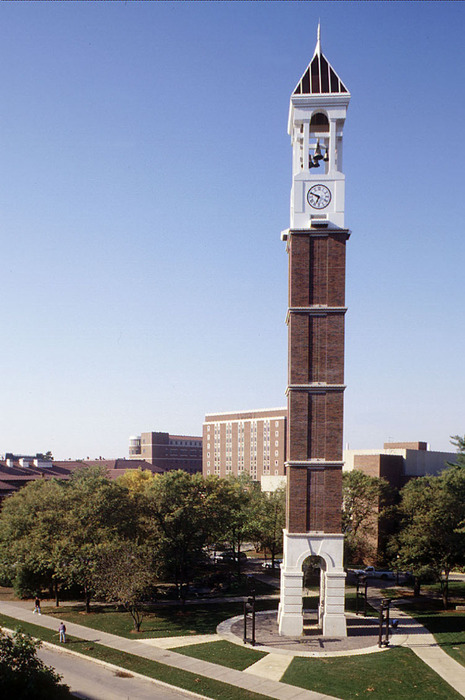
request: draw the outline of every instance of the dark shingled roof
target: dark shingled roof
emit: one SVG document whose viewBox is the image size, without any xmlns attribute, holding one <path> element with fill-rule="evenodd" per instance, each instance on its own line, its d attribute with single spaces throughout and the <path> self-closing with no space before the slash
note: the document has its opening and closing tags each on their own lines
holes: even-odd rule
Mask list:
<svg viewBox="0 0 465 700">
<path fill-rule="evenodd" d="M 320 26 L 318 26 L 318 35 L 317 42 L 313 58 L 307 68 L 294 91 L 293 95 L 343 94 L 349 92 L 337 74 L 321 51 L 320 34 Z"/>
</svg>

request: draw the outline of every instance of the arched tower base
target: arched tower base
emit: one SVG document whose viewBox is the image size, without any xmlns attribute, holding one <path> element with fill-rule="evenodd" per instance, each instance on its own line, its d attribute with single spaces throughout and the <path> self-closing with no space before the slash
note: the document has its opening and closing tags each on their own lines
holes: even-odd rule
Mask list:
<svg viewBox="0 0 465 700">
<path fill-rule="evenodd" d="M 302 533 L 289 533 L 284 529 L 284 556 L 281 568 L 281 594 L 278 615 L 279 634 L 285 636 L 299 636 L 303 630 L 303 615 L 302 592 L 303 575 L 302 566 L 305 559 L 309 556 L 318 556 L 322 559 L 320 581 L 320 601 L 318 615 L 319 625 L 325 637 L 347 637 L 345 611 L 345 581 L 346 575 L 343 568 L 343 548 L 344 536 L 340 534 L 330 534 L 318 532 Z"/>
</svg>

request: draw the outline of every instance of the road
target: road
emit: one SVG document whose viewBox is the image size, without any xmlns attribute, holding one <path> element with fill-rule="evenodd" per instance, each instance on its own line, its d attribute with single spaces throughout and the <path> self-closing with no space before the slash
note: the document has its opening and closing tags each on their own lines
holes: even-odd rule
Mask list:
<svg viewBox="0 0 465 700">
<path fill-rule="evenodd" d="M 181 700 L 192 699 L 195 695 L 135 677 L 119 677 L 113 671 L 91 661 L 69 654 L 42 647 L 37 654 L 48 666 L 54 667 L 59 674 L 63 676 L 63 682 L 67 684 L 78 698 L 89 700 Z"/>
</svg>

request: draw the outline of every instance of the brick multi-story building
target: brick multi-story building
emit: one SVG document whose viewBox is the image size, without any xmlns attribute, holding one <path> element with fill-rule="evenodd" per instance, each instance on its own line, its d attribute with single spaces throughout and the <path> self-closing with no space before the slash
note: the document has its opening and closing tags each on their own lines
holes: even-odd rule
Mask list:
<svg viewBox="0 0 465 700">
<path fill-rule="evenodd" d="M 165 471 L 180 469 L 192 474 L 202 471 L 202 438 L 198 436 L 189 436 L 173 435 L 163 432 L 145 432 L 138 436 L 134 436 L 129 439 L 129 459 L 141 459 L 160 467 Z"/>
<path fill-rule="evenodd" d="M 256 409 L 247 411 L 206 414 L 203 429 L 203 476 L 214 475 L 222 477 L 247 473 L 256 481 L 262 481 L 268 477 L 283 476 L 286 451 L 287 408 L 277 408 L 275 409 Z"/>
</svg>

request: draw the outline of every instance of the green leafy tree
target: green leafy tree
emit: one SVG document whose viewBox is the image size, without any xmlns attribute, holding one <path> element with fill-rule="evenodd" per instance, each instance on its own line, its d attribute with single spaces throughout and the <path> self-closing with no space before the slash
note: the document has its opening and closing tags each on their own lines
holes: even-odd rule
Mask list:
<svg viewBox="0 0 465 700">
<path fill-rule="evenodd" d="M 451 437 L 451 442 L 457 449 L 457 456 L 456 461 L 452 463 L 448 462 L 448 466 L 458 466 L 465 467 L 465 436 L 456 435 Z"/>
<path fill-rule="evenodd" d="M 378 544 L 377 540 L 379 516 L 383 509 L 392 497 L 392 492 L 388 482 L 384 479 L 370 476 L 358 469 L 343 473 L 343 493 L 342 530 L 345 535 L 346 553 L 346 558 L 360 561 L 371 560 L 375 558 Z"/>
<path fill-rule="evenodd" d="M 118 602 L 131 614 L 135 631 L 140 632 L 143 617 L 143 602 L 150 590 L 154 582 L 154 574 L 152 564 L 152 555 L 148 548 L 141 545 L 137 545 L 132 541 L 119 541 L 103 546 L 100 551 L 98 559 L 95 563 L 93 571 L 93 584 L 98 595 L 108 602 Z"/>
<path fill-rule="evenodd" d="M 68 686 L 60 684 L 61 676 L 55 672 L 53 668 L 47 667 L 37 656 L 37 650 L 40 646 L 40 642 L 33 641 L 31 637 L 18 629 L 11 635 L 0 630 L 0 697 L 5 698 L 15 698 L 19 700 L 33 698 L 37 700 L 64 700 L 72 697 Z"/>
<path fill-rule="evenodd" d="M 260 492 L 259 484 L 253 481 L 249 475 L 244 473 L 237 477 L 231 477 L 221 480 L 220 484 L 221 494 L 221 531 L 218 536 L 220 540 L 229 544 L 235 554 L 237 575 L 241 576 L 241 553 L 243 544 L 254 539 L 255 530 L 254 521 L 254 513 Z"/>
<path fill-rule="evenodd" d="M 92 580 L 94 565 L 99 556 L 100 548 L 117 537 L 137 537 L 137 523 L 127 489 L 108 479 L 105 468 L 100 466 L 80 469 L 73 474 L 70 480 L 39 480 L 31 483 L 5 500 L 0 515 L 0 547 L 1 569 L 9 573 L 19 593 L 33 596 L 43 585 L 54 591 L 57 605 L 59 600 L 59 589 L 77 584 L 84 590 L 88 611 L 93 588 Z"/>
<path fill-rule="evenodd" d="M 200 474 L 190 475 L 183 471 L 171 471 L 161 475 L 157 475 L 147 489 L 142 526 L 154 548 L 154 555 L 159 575 L 166 580 L 174 581 L 178 595 L 183 600 L 197 568 L 205 558 L 204 549 L 218 530 L 221 516 L 224 510 L 221 498 L 222 493 L 219 482 L 214 476 L 204 480 Z"/>
<path fill-rule="evenodd" d="M 400 566 L 411 571 L 415 577 L 415 593 L 419 595 L 421 582 L 426 576 L 433 576 L 437 581 L 441 581 L 444 607 L 448 606 L 448 584 L 450 571 L 455 567 L 465 565 L 465 533 L 463 529 L 463 523 L 465 519 L 465 468 L 457 465 L 444 471 L 438 476 L 426 476 L 412 480 L 402 489 L 399 513 L 401 519 L 399 532 L 392 542 L 392 550 Z"/>
<path fill-rule="evenodd" d="M 30 483 L 4 501 L 0 515 L 0 556 L 2 560 L 2 568 L 9 572 L 19 594 L 28 595 L 34 593 L 26 586 L 22 588 L 23 583 L 32 581 L 39 586 L 46 586 L 58 596 L 58 590 L 63 581 L 59 575 L 60 561 L 63 555 L 63 548 L 60 536 L 62 525 L 63 492 L 62 483 L 55 480 L 38 480 Z"/>
<path fill-rule="evenodd" d="M 255 495 L 252 511 L 252 515 L 251 526 L 253 530 L 254 538 L 260 548 L 270 553 L 272 564 L 272 570 L 275 566 L 275 559 L 278 553 L 282 553 L 283 541 L 283 530 L 285 526 L 285 495 L 286 493 L 284 488 L 279 488 L 270 493 L 258 491 Z"/>
<path fill-rule="evenodd" d="M 136 539 L 139 533 L 137 527 L 138 523 L 128 491 L 124 486 L 108 478 L 105 467 L 95 466 L 75 471 L 68 482 L 63 482 L 64 497 L 60 538 L 63 552 L 58 564 L 58 576 L 70 586 L 77 583 L 84 591 L 87 613 L 90 609 L 90 601 L 94 591 L 93 579 L 95 566 L 100 557 L 100 550 L 117 538 Z"/>
</svg>

